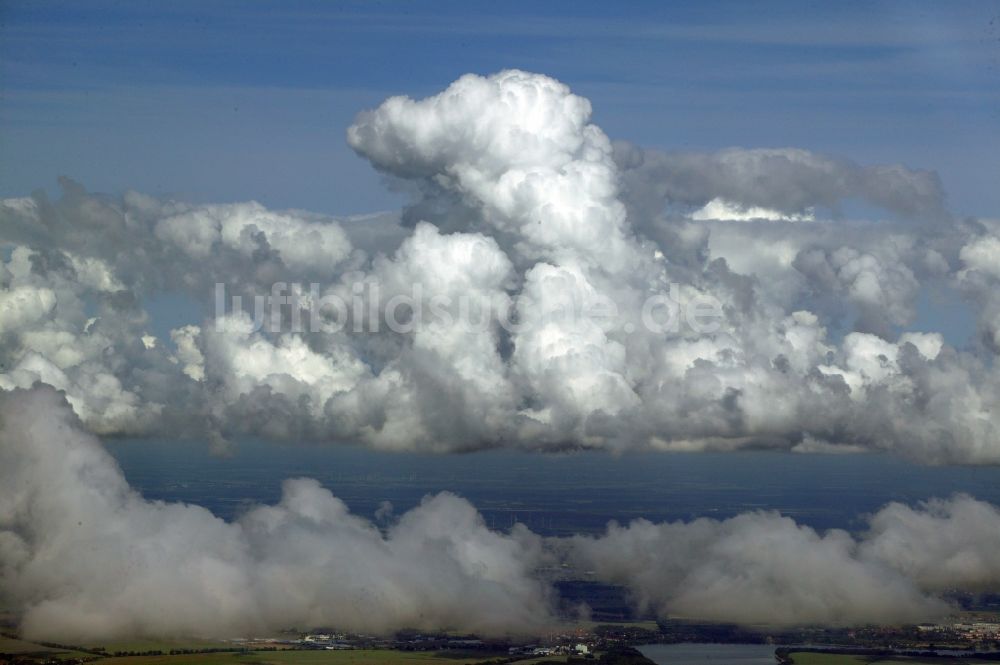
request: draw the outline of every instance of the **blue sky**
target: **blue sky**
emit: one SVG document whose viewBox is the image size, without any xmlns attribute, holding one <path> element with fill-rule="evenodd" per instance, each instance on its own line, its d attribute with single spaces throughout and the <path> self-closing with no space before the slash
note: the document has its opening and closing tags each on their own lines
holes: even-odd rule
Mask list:
<svg viewBox="0 0 1000 665">
<path fill-rule="evenodd" d="M 716 3 L 682 4 L 537 3 L 210 3 L 95 2 L 83 4 L 5 1 L 1 6 L 0 195 L 24 195 L 67 174 L 97 191 L 119 192 L 129 188 L 201 201 L 256 200 L 273 207 L 298 207 L 330 213 L 353 213 L 397 207 L 402 199 L 386 191 L 377 175 L 345 145 L 344 130 L 356 113 L 392 94 L 428 95 L 462 74 L 516 67 L 553 74 L 593 101 L 596 122 L 612 137 L 668 149 L 793 146 L 841 155 L 863 163 L 896 162 L 940 172 L 955 212 L 997 216 L 1000 198 L 1000 6 L 996 3 Z"/>
</svg>

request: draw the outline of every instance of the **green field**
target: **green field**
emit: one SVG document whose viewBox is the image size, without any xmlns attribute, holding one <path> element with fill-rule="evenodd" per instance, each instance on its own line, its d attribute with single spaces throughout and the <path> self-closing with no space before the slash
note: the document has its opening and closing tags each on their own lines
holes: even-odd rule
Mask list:
<svg viewBox="0 0 1000 665">
<path fill-rule="evenodd" d="M 47 647 L 42 645 L 5 636 L 0 636 L 0 653 L 21 655 L 36 654 L 44 654 L 48 657 L 55 658 L 79 658 L 92 657 L 90 654 Z"/>
<path fill-rule="evenodd" d="M 430 652 L 411 652 L 388 650 L 284 650 L 272 652 L 219 653 L 148 656 L 129 656 L 104 658 L 94 662 L 101 665 L 454 665 L 458 662 L 473 663 L 496 658 L 499 654 L 488 652 L 464 655 L 457 659 L 457 654 L 437 654 Z"/>
<path fill-rule="evenodd" d="M 607 621 L 577 620 L 570 625 L 574 628 L 591 631 L 600 626 L 623 628 L 635 628 L 653 631 L 657 631 L 659 627 L 657 621 L 653 620 L 621 621 Z"/>
<path fill-rule="evenodd" d="M 145 652 L 157 650 L 168 652 L 172 650 L 195 650 L 215 648 L 233 649 L 233 643 L 217 640 L 206 640 L 190 638 L 186 639 L 157 640 L 153 639 L 134 639 L 112 640 L 80 644 L 81 647 L 89 649 L 102 648 L 110 653 L 119 652 Z"/>
<path fill-rule="evenodd" d="M 796 665 L 858 665 L 868 662 L 868 658 L 861 656 L 819 653 L 805 652 L 792 652 L 789 655 Z"/>
<path fill-rule="evenodd" d="M 32 643 L 12 638 L 0 636 L 0 653 L 15 654 L 33 653 L 52 652 L 56 650 Z"/>
<path fill-rule="evenodd" d="M 802 652 L 793 652 L 789 654 L 795 665 L 968 665 L 974 663 L 984 664 L 989 661 L 969 659 L 970 660 L 942 658 L 881 657 L 845 654 Z"/>
<path fill-rule="evenodd" d="M 563 663 L 567 662 L 568 658 L 566 655 L 552 655 L 550 656 L 541 656 L 526 660 L 518 660 L 514 665 L 538 665 L 541 663 Z"/>
</svg>

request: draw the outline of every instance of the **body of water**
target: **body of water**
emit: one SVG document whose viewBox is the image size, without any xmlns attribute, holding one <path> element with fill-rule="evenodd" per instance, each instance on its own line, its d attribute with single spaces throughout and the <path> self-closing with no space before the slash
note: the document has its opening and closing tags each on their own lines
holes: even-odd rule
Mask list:
<svg viewBox="0 0 1000 665">
<path fill-rule="evenodd" d="M 385 500 L 391 503 L 397 514 L 414 507 L 425 495 L 447 490 L 471 500 L 491 526 L 502 530 L 518 520 L 543 535 L 598 532 L 612 519 L 623 523 L 640 517 L 656 522 L 710 517 L 725 518 L 749 510 L 777 510 L 815 528 L 864 529 L 863 516 L 890 501 L 914 502 L 961 492 L 1000 504 L 1000 467 L 921 467 L 887 455 L 807 455 L 771 452 L 610 454 L 587 452 L 557 456 L 507 451 L 495 451 L 458 455 L 382 453 L 347 445 L 293 445 L 248 441 L 237 443 L 233 457 L 209 456 L 206 445 L 196 442 L 156 440 L 109 440 L 106 445 L 119 462 L 130 483 L 150 499 L 187 502 L 204 506 L 229 520 L 251 505 L 278 501 L 283 479 L 301 476 L 315 477 L 359 515 L 372 517 Z"/>
</svg>

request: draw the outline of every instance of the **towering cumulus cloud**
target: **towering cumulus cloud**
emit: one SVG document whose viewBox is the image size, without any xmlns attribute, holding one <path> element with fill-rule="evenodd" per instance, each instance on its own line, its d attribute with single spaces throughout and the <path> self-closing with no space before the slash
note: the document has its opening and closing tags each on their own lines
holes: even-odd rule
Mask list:
<svg viewBox="0 0 1000 665">
<path fill-rule="evenodd" d="M 118 466 L 55 390 L 43 386 L 0 394 L 0 603 L 20 613 L 26 636 L 88 643 L 124 635 L 233 637 L 292 627 L 334 626 L 345 631 L 383 632 L 407 628 L 539 634 L 558 621 L 555 594 L 539 571 L 561 560 L 598 579 L 629 587 L 640 609 L 658 614 L 766 625 L 837 624 L 916 621 L 938 617 L 953 609 L 936 594 L 954 590 L 980 591 L 1000 588 L 1000 509 L 961 495 L 914 508 L 892 503 L 869 518 L 869 528 L 857 537 L 838 530 L 821 533 L 774 513 L 749 513 L 724 521 L 702 519 L 687 523 L 611 525 L 603 536 L 544 540 L 519 524 L 506 533 L 491 531 L 468 501 L 446 493 L 430 496 L 382 530 L 349 512 L 344 504 L 312 479 L 287 479 L 279 504 L 251 508 L 234 522 L 225 522 L 199 506 L 147 501 L 127 484 Z"/>
<path fill-rule="evenodd" d="M 591 104 L 551 77 L 509 70 L 489 77 L 468 75 L 426 100 L 395 97 L 360 115 L 346 133 L 350 146 L 415 198 L 401 213 L 351 219 L 268 210 L 256 203 L 196 206 L 129 193 L 120 198 L 93 195 L 66 179 L 60 201 L 36 195 L 0 203 L 0 391 L 44 383 L 62 390 L 88 430 L 101 434 L 207 433 L 222 448 L 239 435 L 363 442 L 382 448 L 451 451 L 486 447 L 728 449 L 746 446 L 822 450 L 870 448 L 893 451 L 926 463 L 999 463 L 1000 380 L 993 358 L 1000 348 L 996 221 L 953 219 L 936 174 L 892 165 L 867 166 L 798 149 L 733 149 L 711 154 L 658 153 L 611 141 L 591 120 Z M 940 331 L 911 329 L 924 291 L 962 296 L 979 314 L 979 334 L 971 345 L 951 346 Z M 157 299 L 165 294 L 201 305 L 201 315 L 156 338 Z M 843 220 L 843 204 L 860 199 L 886 220 Z"/>
<path fill-rule="evenodd" d="M 585 317 L 565 317 L 565 305 L 599 298 L 632 297 L 628 274 L 648 271 L 650 257 L 634 242 L 619 195 L 610 142 L 596 126 L 589 124 L 590 104 L 550 78 L 509 71 L 487 79 L 466 75 L 439 95 L 419 102 L 393 97 L 374 112 L 362 114 L 348 132 L 348 142 L 378 168 L 400 178 L 416 181 L 427 198 L 445 196 L 464 201 L 469 214 L 450 221 L 453 228 L 495 235 L 521 269 L 517 307 L 523 330 L 514 336 L 508 376 L 522 394 L 539 395 L 541 405 L 519 411 L 529 430 L 558 423 L 561 437 L 568 431 L 582 437 L 586 417 L 595 412 L 616 415 L 639 403 L 628 375 L 626 352 L 614 321 L 609 331 Z"/>
<path fill-rule="evenodd" d="M 0 202 L 0 391 L 42 383 L 61 389 L 89 431 L 101 434 L 207 434 L 221 448 L 239 435 L 363 442 L 380 448 L 449 451 L 488 447 L 726 449 L 749 446 L 807 450 L 890 450 L 926 463 L 999 463 L 1000 381 L 993 358 L 1000 348 L 996 221 L 953 219 L 936 174 L 895 165 L 863 165 L 798 149 L 732 149 L 710 154 L 659 153 L 612 142 L 591 120 L 591 104 L 551 77 L 509 70 L 489 77 L 468 75 L 426 100 L 395 97 L 359 115 L 346 137 L 356 151 L 414 198 L 401 213 L 346 219 L 268 210 L 256 203 L 197 206 L 130 193 L 118 198 L 94 195 L 66 179 L 59 201 L 40 194 Z M 976 340 L 953 347 L 938 330 L 913 330 L 922 295 L 930 290 L 963 298 L 979 315 Z M 201 314 L 158 337 L 154 332 L 162 295 L 201 305 Z M 845 204 L 859 199 L 884 220 L 844 220 Z"/>
</svg>

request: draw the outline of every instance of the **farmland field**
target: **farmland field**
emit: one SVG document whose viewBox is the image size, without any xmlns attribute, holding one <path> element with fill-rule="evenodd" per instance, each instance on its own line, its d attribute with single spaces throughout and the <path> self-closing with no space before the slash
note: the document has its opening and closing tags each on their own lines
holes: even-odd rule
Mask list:
<svg viewBox="0 0 1000 665">
<path fill-rule="evenodd" d="M 104 665 L 453 665 L 457 662 L 477 662 L 496 658 L 500 653 L 481 652 L 458 659 L 455 654 L 438 655 L 432 652 L 415 652 L 388 650 L 283 650 L 279 651 L 258 651 L 230 653 L 181 654 L 177 655 L 108 657 L 95 662 Z"/>
<path fill-rule="evenodd" d="M 789 654 L 795 665 L 961 665 L 976 663 L 985 663 L 989 661 L 975 659 L 925 658 L 901 656 L 897 657 L 887 656 L 870 656 L 843 654 L 802 652 L 793 652 Z"/>
<path fill-rule="evenodd" d="M 0 653 L 16 655 L 43 654 L 47 657 L 59 659 L 64 658 L 71 658 L 92 657 L 88 654 L 75 651 L 43 646 L 39 644 L 5 636 L 0 636 Z"/>
</svg>

